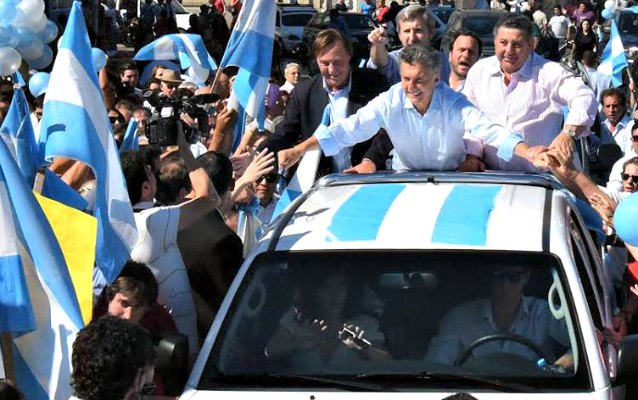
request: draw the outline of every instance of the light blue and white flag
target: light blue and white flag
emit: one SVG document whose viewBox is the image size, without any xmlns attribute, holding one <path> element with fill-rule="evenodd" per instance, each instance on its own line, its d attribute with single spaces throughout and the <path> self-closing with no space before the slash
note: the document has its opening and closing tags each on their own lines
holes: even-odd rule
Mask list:
<svg viewBox="0 0 638 400">
<path fill-rule="evenodd" d="M 140 49 L 133 59 L 140 61 L 165 60 L 179 60 L 181 68 L 187 70 L 187 74 L 196 83 L 202 83 L 207 79 L 210 72 L 217 69 L 217 65 L 208 52 L 204 43 L 200 35 L 194 34 L 170 34 L 164 35 Z"/>
<path fill-rule="evenodd" d="M 7 145 L 0 140 L 0 230 L 3 234 L 0 249 L 0 316 L 5 316 L 10 307 L 10 325 L 5 318 L 0 317 L 0 330 L 13 332 L 13 365 L 17 385 L 28 400 L 43 400 L 47 399 L 66 400 L 72 395 L 70 383 L 72 344 L 78 331 L 83 325 L 80 309 L 71 279 L 59 245 L 47 220 L 29 185 L 25 181 Z M 12 288 L 13 298 L 5 292 L 6 288 Z"/>
<path fill-rule="evenodd" d="M 135 150 L 139 150 L 139 144 L 137 132 L 138 127 L 139 123 L 135 118 L 130 118 L 122 143 L 119 148 L 119 152 L 121 153 L 124 151 Z"/>
<path fill-rule="evenodd" d="M 116 279 L 138 237 L 132 209 L 121 167 L 117 149 L 101 91 L 94 71 L 90 45 L 80 3 L 76 0 L 72 6 L 69 18 L 51 74 L 50 81 L 44 103 L 40 137 L 40 149 L 46 161 L 59 156 L 78 160 L 90 166 L 93 170 L 97 181 L 94 210 L 98 223 L 98 234 L 96 256 L 96 263 L 109 283 Z"/>
<path fill-rule="evenodd" d="M 601 56 L 601 61 L 597 69 L 598 72 L 611 77 L 612 85 L 614 87 L 622 86 L 622 72 L 628 65 L 626 56 L 616 23 L 612 18 L 610 29 L 610 38 Z"/>
<path fill-rule="evenodd" d="M 34 181 L 37 169 L 37 147 L 31 122 L 29 107 L 23 89 L 17 87 L 14 91 L 13 98 L 8 111 L 0 129 L 0 135 L 10 149 L 18 163 L 28 185 L 32 186 Z"/>
<path fill-rule="evenodd" d="M 275 0 L 247 0 L 243 4 L 219 67 L 236 66 L 240 68 L 233 84 L 233 95 L 245 110 L 246 114 L 256 119 L 260 129 L 264 129 L 265 113 L 265 97 L 269 80 L 274 39 L 276 8 Z M 229 105 L 233 105 L 233 101 L 229 101 Z M 243 118 L 240 114 L 237 118 Z"/>
</svg>

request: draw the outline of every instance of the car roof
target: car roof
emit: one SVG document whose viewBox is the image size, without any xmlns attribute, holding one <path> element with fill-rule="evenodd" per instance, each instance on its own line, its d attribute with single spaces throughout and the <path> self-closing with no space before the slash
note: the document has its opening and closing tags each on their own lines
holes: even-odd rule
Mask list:
<svg viewBox="0 0 638 400">
<path fill-rule="evenodd" d="M 554 179 L 532 175 L 415 173 L 365 176 L 335 175 L 321 181 L 300 199 L 280 218 L 279 225 L 266 236 L 270 250 L 295 251 L 333 249 L 442 249 L 459 248 L 497 250 L 543 251 L 546 245 L 551 209 L 551 192 L 562 187 Z"/>
</svg>

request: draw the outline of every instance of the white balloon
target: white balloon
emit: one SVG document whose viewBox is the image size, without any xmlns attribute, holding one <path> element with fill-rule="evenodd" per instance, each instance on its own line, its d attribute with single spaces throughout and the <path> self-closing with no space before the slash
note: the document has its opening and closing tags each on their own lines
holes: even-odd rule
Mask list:
<svg viewBox="0 0 638 400">
<path fill-rule="evenodd" d="M 21 56 L 14 48 L 5 47 L 0 49 L 0 76 L 9 76 L 15 73 L 20 67 L 22 60 Z"/>
<path fill-rule="evenodd" d="M 45 5 L 43 0 L 22 0 L 15 8 L 22 14 L 32 19 L 37 19 L 44 14 L 45 9 Z"/>
</svg>

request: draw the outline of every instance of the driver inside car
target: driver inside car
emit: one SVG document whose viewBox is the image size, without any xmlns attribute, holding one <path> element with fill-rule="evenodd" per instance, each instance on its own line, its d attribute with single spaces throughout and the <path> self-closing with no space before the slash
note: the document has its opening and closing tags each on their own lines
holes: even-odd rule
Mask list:
<svg viewBox="0 0 638 400">
<path fill-rule="evenodd" d="M 553 362 L 559 351 L 569 348 L 569 338 L 565 320 L 554 318 L 546 300 L 523 295 L 523 291 L 530 278 L 530 269 L 517 266 L 493 268 L 490 279 L 491 291 L 490 297 L 470 300 L 453 308 L 443 317 L 436 334 L 429 344 L 426 356 L 426 361 L 458 366 L 466 360 L 458 359 L 476 340 L 497 334 L 511 334 L 521 336 L 531 341 L 539 348 L 535 351 L 531 346 L 523 344 L 515 338 L 488 342 L 476 345 L 469 355 L 469 359 L 497 353 L 521 356 L 534 363 L 547 354 Z M 573 362 L 570 351 L 557 360 L 555 364 L 566 369 L 573 369 Z"/>
</svg>

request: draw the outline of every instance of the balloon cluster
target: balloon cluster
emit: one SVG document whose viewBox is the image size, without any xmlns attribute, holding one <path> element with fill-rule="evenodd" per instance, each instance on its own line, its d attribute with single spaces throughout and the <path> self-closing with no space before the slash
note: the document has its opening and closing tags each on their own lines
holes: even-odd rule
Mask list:
<svg viewBox="0 0 638 400">
<path fill-rule="evenodd" d="M 44 13 L 45 5 L 43 0 L 0 0 L 0 76 L 7 76 L 16 72 L 20 67 L 22 60 L 26 61 L 31 68 L 40 69 L 47 67 L 51 62 L 53 58 L 52 50 L 48 44 L 55 40 L 58 34 L 58 26 L 52 21 L 48 20 Z"/>
<path fill-rule="evenodd" d="M 620 202 L 615 211 L 613 220 L 614 222 L 614 227 L 618 236 L 626 243 L 636 247 L 638 247 L 638 193 L 633 193 Z"/>
<path fill-rule="evenodd" d="M 601 13 L 601 16 L 605 19 L 609 19 L 613 17 L 616 10 L 616 1 L 614 0 L 607 0 L 604 4 L 604 8 Z"/>
</svg>

